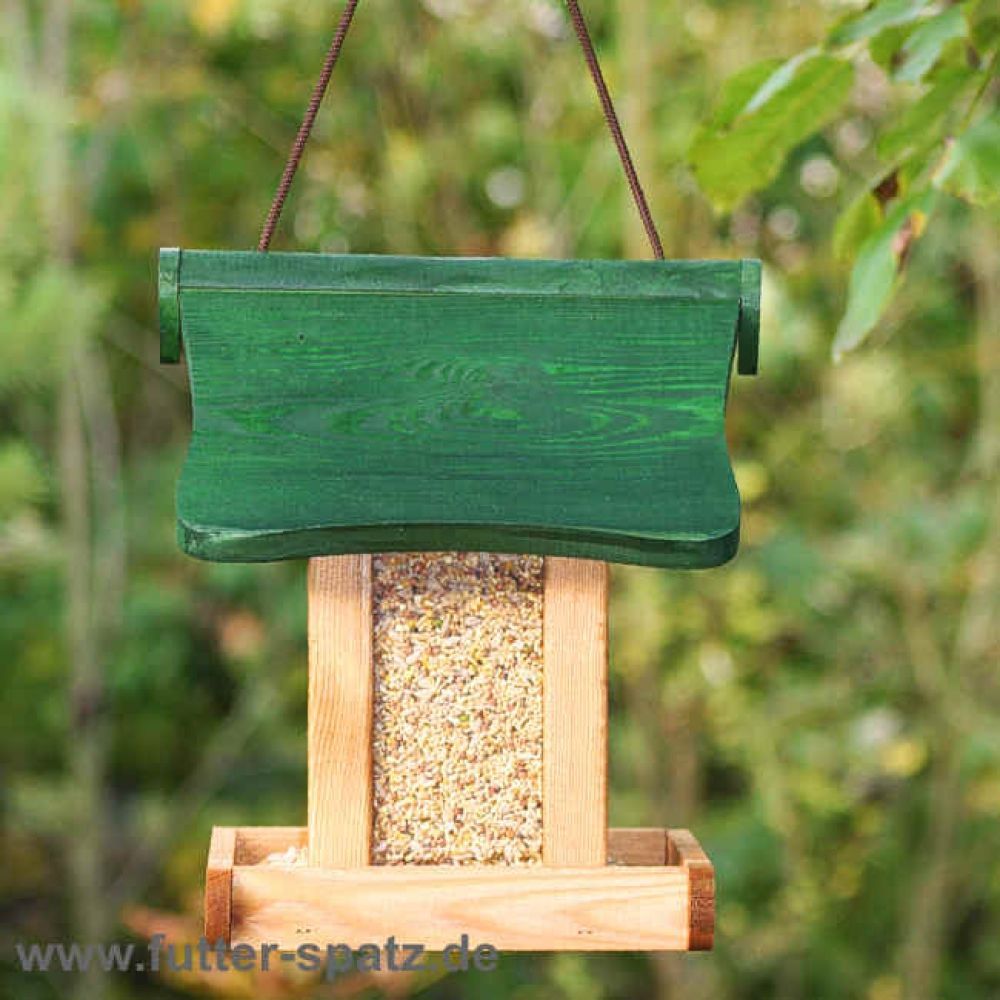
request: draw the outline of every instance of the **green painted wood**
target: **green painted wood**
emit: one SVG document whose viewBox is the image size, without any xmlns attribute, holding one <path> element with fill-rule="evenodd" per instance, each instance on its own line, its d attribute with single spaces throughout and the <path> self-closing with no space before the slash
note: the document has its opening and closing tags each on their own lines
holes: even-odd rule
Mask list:
<svg viewBox="0 0 1000 1000">
<path fill-rule="evenodd" d="M 737 341 L 738 372 L 742 375 L 756 375 L 758 370 L 758 353 L 760 318 L 761 265 L 759 260 L 746 259 L 741 261 L 740 282 L 740 316 L 738 324 Z"/>
<path fill-rule="evenodd" d="M 159 258 L 159 315 L 160 337 L 160 363 L 176 363 L 180 360 L 181 348 L 181 329 L 179 287 L 178 288 L 181 253 L 178 249 L 162 249 Z"/>
<path fill-rule="evenodd" d="M 526 261 L 166 250 L 168 280 L 161 282 L 165 357 L 175 357 L 173 330 L 182 331 L 192 390 L 193 436 L 178 490 L 179 539 L 184 550 L 200 558 L 225 561 L 260 561 L 349 552 L 425 550 L 473 550 L 552 554 L 684 568 L 715 566 L 733 556 L 739 540 L 739 502 L 724 435 L 724 409 L 737 340 L 755 370 L 760 277 L 755 262 Z"/>
</svg>

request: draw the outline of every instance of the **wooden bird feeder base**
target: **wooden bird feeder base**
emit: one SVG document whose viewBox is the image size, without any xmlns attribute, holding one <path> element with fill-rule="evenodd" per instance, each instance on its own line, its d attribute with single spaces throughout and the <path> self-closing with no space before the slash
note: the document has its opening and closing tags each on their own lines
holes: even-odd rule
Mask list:
<svg viewBox="0 0 1000 1000">
<path fill-rule="evenodd" d="M 438 951 L 467 933 L 472 944 L 488 943 L 503 951 L 571 950 L 576 951 L 692 951 L 712 948 L 714 923 L 714 878 L 712 865 L 688 830 L 610 829 L 606 866 L 593 868 L 534 866 L 374 866 L 356 869 L 332 869 L 271 862 L 267 857 L 307 846 L 307 828 L 214 828 L 207 870 L 205 929 L 209 941 L 225 940 L 228 945 L 271 943 L 291 952 L 303 943 L 360 945 L 383 942 L 390 933 L 400 942 L 416 942 Z"/>
<path fill-rule="evenodd" d="M 300 944 L 358 946 L 394 938 L 438 951 L 467 933 L 470 941 L 504 950 L 710 950 L 713 940 L 715 899 L 713 868 L 695 838 L 685 830 L 607 828 L 607 564 L 548 556 L 544 563 L 542 816 L 543 834 L 541 865 L 372 864 L 372 557 L 336 556 L 312 559 L 309 571 L 309 827 L 215 828 L 207 866 L 205 932 L 208 940 L 296 949 Z"/>
</svg>

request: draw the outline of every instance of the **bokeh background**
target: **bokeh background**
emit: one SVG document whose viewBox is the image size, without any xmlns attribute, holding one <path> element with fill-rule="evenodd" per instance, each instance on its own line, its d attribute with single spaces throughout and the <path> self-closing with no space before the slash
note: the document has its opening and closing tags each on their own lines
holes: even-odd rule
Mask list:
<svg viewBox="0 0 1000 1000">
<path fill-rule="evenodd" d="M 172 500 L 191 418 L 184 369 L 157 364 L 155 262 L 158 246 L 252 248 L 341 4 L 327 0 L 2 0 L 0 21 L 0 996 L 100 998 L 405 996 L 588 1000 L 603 998 L 982 998 L 1000 996 L 1000 249 L 997 13 L 991 4 L 882 0 L 869 10 L 844 0 L 588 0 L 585 4 L 671 257 L 761 256 L 766 272 L 761 377 L 734 380 L 728 428 L 746 506 L 743 550 L 733 564 L 708 574 L 614 569 L 610 820 L 615 825 L 666 824 L 693 828 L 718 866 L 718 945 L 712 955 L 505 956 L 498 973 L 441 979 L 358 979 L 330 988 L 305 977 L 24 975 L 15 967 L 13 941 L 197 938 L 202 875 L 211 824 L 299 824 L 305 819 L 305 565 L 199 565 L 175 548 Z M 275 246 L 327 251 L 616 257 L 648 254 L 562 6 L 546 0 L 364 0 Z"/>
</svg>

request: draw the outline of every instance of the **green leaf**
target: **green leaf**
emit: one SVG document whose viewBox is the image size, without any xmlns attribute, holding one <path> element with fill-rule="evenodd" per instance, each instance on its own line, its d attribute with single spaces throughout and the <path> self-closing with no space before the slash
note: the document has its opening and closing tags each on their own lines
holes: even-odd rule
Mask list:
<svg viewBox="0 0 1000 1000">
<path fill-rule="evenodd" d="M 898 58 L 899 53 L 912 30 L 911 24 L 901 24 L 892 26 L 882 31 L 868 42 L 868 51 L 873 61 L 887 73 L 891 73 Z"/>
<path fill-rule="evenodd" d="M 953 40 L 966 37 L 968 33 L 968 24 L 960 7 L 955 6 L 923 22 L 909 35 L 901 50 L 901 61 L 894 74 L 894 78 L 901 82 L 919 82 L 937 62 L 945 46 Z"/>
<path fill-rule="evenodd" d="M 728 79 L 724 84 L 719 98 L 708 119 L 708 124 L 715 129 L 727 128 L 744 110 L 761 88 L 786 61 L 779 59 L 768 59 L 745 68 Z"/>
<path fill-rule="evenodd" d="M 841 46 L 873 37 L 889 27 L 914 21 L 921 17 L 930 0 L 883 0 L 858 15 L 850 16 L 835 27 L 828 36 L 828 43 L 833 46 Z"/>
<path fill-rule="evenodd" d="M 979 75 L 967 68 L 950 68 L 937 74 L 932 86 L 919 100 L 904 109 L 893 124 L 879 139 L 878 150 L 880 157 L 890 161 L 907 151 L 933 140 L 945 118 L 955 107 L 963 93 Z"/>
<path fill-rule="evenodd" d="M 979 52 L 987 52 L 996 48 L 1000 41 L 1000 12 L 997 8 L 994 0 L 982 0 L 982 2 L 972 4 L 969 12 L 971 45 Z"/>
<path fill-rule="evenodd" d="M 882 224 L 861 246 L 850 279 L 847 308 L 836 333 L 833 346 L 834 359 L 839 360 L 843 354 L 859 346 L 876 325 L 892 297 L 902 265 L 912 244 L 922 233 L 936 200 L 936 191 L 924 190 L 896 203 Z"/>
<path fill-rule="evenodd" d="M 1000 202 L 1000 112 L 995 112 L 967 130 L 953 142 L 935 178 L 935 185 L 945 191 L 975 205 L 984 206 Z"/>
<path fill-rule="evenodd" d="M 831 120 L 848 97 L 854 77 L 852 64 L 827 54 L 806 53 L 775 68 L 771 63 L 744 72 L 726 87 L 719 107 L 695 138 L 689 151 L 689 161 L 700 184 L 719 210 L 729 210 L 750 192 L 766 187 L 778 175 L 789 152 Z"/>
<path fill-rule="evenodd" d="M 836 259 L 842 261 L 853 259 L 861 245 L 878 229 L 883 217 L 877 200 L 870 190 L 866 189 L 848 205 L 840 215 L 835 225 L 832 244 L 833 252 Z"/>
</svg>

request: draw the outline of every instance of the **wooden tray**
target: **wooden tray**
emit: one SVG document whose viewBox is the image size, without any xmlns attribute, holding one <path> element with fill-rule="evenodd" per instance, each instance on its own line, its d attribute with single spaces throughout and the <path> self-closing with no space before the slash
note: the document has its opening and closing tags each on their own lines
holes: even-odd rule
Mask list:
<svg viewBox="0 0 1000 1000">
<path fill-rule="evenodd" d="M 438 951 L 467 933 L 473 945 L 489 943 L 501 951 L 568 950 L 593 951 L 694 951 L 713 947 L 715 898 L 713 867 L 693 836 L 685 830 L 615 829 L 608 832 L 608 864 L 602 867 L 402 866 L 332 869 L 268 862 L 267 857 L 307 845 L 307 828 L 216 827 L 213 832 L 207 870 L 205 901 L 205 936 L 212 942 L 223 939 L 227 945 L 271 943 L 291 952 L 303 943 L 360 945 L 383 942 L 390 936 Z"/>
</svg>

